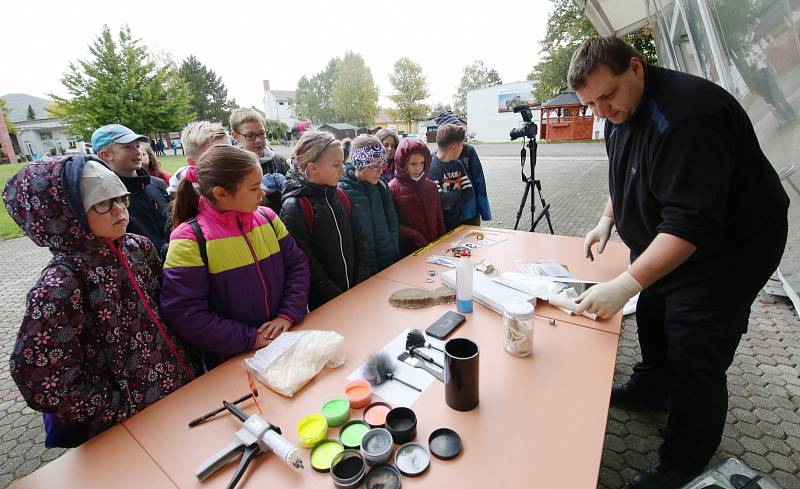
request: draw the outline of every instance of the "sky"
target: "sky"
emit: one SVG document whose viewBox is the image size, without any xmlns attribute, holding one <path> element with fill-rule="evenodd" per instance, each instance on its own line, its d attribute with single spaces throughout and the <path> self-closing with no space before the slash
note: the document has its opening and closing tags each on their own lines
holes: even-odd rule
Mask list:
<svg viewBox="0 0 800 489">
<path fill-rule="evenodd" d="M 422 66 L 431 95 L 426 103 L 451 103 L 465 66 L 479 59 L 498 71 L 504 83 L 523 80 L 540 58 L 539 41 L 544 37 L 551 4 L 548 0 L 508 0 L 499 4 L 483 1 L 360 1 L 338 2 L 321 0 L 241 2 L 237 4 L 198 2 L 159 2 L 143 0 L 127 5 L 96 1 L 69 2 L 48 0 L 33 2 L 2 2 L 5 66 L 0 77 L 0 94 L 25 93 L 46 98 L 48 93 L 66 95 L 61 80 L 71 61 L 91 59 L 88 47 L 107 24 L 115 34 L 126 23 L 134 35 L 155 52 L 169 52 L 178 62 L 192 54 L 218 74 L 239 105 L 262 108 L 263 80 L 269 80 L 272 90 L 294 90 L 300 77 L 319 73 L 330 59 L 351 50 L 363 56 L 380 91 L 379 105 L 390 108 L 392 87 L 388 77 L 396 60 L 404 55 Z"/>
</svg>

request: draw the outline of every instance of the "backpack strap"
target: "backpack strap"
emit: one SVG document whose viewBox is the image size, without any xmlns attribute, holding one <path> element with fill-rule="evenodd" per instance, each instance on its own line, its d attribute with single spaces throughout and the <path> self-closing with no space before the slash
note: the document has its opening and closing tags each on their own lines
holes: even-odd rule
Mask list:
<svg viewBox="0 0 800 489">
<path fill-rule="evenodd" d="M 207 243 L 196 217 L 195 217 L 188 220 L 187 222 L 191 227 L 195 235 L 197 240 L 201 258 L 206 267 L 208 267 Z M 270 224 L 277 239 L 277 231 L 274 224 L 269 218 L 266 212 L 259 207 L 257 210 Z"/>
<path fill-rule="evenodd" d="M 337 186 L 336 189 L 336 194 L 341 203 L 346 211 L 349 216 L 351 212 L 351 204 L 349 199 L 346 193 L 342 189 Z"/>
<path fill-rule="evenodd" d="M 310 200 L 304 196 L 299 196 L 298 200 L 309 234 L 313 234 L 314 224 L 314 220 L 313 209 Z"/>
<path fill-rule="evenodd" d="M 313 208 L 308 197 L 300 196 L 298 200 L 305 221 L 310 234 L 313 234 L 314 224 L 314 219 Z M 351 204 L 349 199 L 345 192 L 340 187 L 335 187 L 336 195 L 349 216 L 351 212 Z"/>
<path fill-rule="evenodd" d="M 205 266 L 208 267 L 207 243 L 203 233 L 197 221 L 196 217 L 195 217 L 188 220 L 187 222 L 192 228 L 197 239 L 199 249 L 201 258 Z"/>
<path fill-rule="evenodd" d="M 270 224 L 277 239 L 278 235 L 277 230 L 273 222 L 269 217 L 265 211 L 260 207 L 258 207 L 257 210 L 267 221 Z"/>
</svg>

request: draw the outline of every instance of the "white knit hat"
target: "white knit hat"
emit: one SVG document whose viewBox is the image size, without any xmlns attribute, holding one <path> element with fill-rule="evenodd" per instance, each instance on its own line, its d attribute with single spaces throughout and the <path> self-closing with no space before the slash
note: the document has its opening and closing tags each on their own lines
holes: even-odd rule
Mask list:
<svg viewBox="0 0 800 489">
<path fill-rule="evenodd" d="M 88 211 L 93 205 L 108 199 L 119 197 L 128 193 L 126 188 L 117 175 L 101 163 L 91 160 L 87 160 L 84 166 L 80 182 L 80 194 L 84 212 Z"/>
</svg>

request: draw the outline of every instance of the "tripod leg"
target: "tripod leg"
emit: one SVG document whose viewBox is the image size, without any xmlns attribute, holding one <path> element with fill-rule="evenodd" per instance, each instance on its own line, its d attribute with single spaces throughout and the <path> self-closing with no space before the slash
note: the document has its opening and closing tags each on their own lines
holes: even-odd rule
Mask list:
<svg viewBox="0 0 800 489">
<path fill-rule="evenodd" d="M 528 180 L 526 181 L 526 185 L 522 199 L 516 216 L 516 220 L 514 230 L 518 230 L 519 223 L 530 191 L 532 182 Z"/>
<path fill-rule="evenodd" d="M 535 182 L 536 189 L 538 193 L 542 207 L 543 207 L 542 213 L 540 215 L 539 219 L 541 219 L 541 215 L 545 216 L 547 221 L 549 230 L 551 234 L 555 234 L 553 229 L 549 211 L 550 205 L 545 200 L 542 194 L 541 188 L 542 189 L 541 183 L 538 179 Z"/>
<path fill-rule="evenodd" d="M 547 217 L 548 224 L 550 224 L 549 215 L 549 211 L 550 205 L 548 202 L 536 218 L 532 225 L 531 232 L 533 232 L 540 221 L 543 217 Z M 550 225 L 550 231 L 552 235 L 553 233 L 552 226 Z"/>
</svg>

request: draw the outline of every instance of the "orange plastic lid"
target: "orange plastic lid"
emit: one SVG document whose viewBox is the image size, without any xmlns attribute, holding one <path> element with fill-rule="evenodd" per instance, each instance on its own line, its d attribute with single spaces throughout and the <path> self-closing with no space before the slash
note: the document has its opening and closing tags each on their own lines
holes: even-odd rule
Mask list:
<svg viewBox="0 0 800 489">
<path fill-rule="evenodd" d="M 371 402 L 371 387 L 367 381 L 362 379 L 357 379 L 347 384 L 345 388 L 345 394 L 349 401 L 351 408 L 357 409 L 362 408 Z"/>
</svg>

